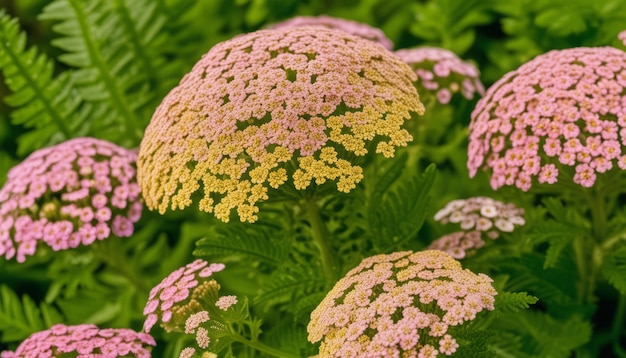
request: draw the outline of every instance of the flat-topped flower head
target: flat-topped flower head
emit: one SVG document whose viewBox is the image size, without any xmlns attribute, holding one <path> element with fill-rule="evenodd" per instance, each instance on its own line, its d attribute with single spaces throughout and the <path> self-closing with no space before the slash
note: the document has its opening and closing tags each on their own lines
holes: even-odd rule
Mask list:
<svg viewBox="0 0 626 358">
<path fill-rule="evenodd" d="M 478 249 L 484 246 L 485 242 L 482 237 L 481 232 L 477 230 L 470 231 L 458 231 L 443 236 L 433 241 L 428 247 L 429 250 L 440 250 L 445 252 L 454 258 L 458 260 L 462 259 L 473 253 Z"/>
<path fill-rule="evenodd" d="M 575 183 L 585 187 L 593 186 L 598 175 L 618 166 L 621 170 L 626 168 L 626 157 L 622 147 L 626 144 L 626 118 L 624 92 L 626 88 L 626 52 L 610 47 L 594 48 L 575 48 L 563 50 L 555 50 L 539 56 L 504 76 L 490 88 L 474 109 L 469 131 L 468 167 L 472 178 L 481 167 L 491 173 L 491 186 L 495 189 L 505 186 L 515 186 L 524 191 L 529 190 L 534 182 L 552 184 L 559 180 L 559 174 L 565 170 Z"/>
<path fill-rule="evenodd" d="M 237 298 L 233 296 L 219 296 L 220 285 L 212 277 L 213 273 L 220 272 L 225 268 L 225 264 L 217 263 L 210 264 L 206 261 L 199 259 L 173 272 L 152 289 L 143 312 L 147 316 L 142 330 L 148 333 L 157 322 L 168 332 L 175 331 L 189 333 L 197 333 L 196 329 L 201 323 L 218 318 L 220 311 L 225 311 L 237 303 Z"/>
<path fill-rule="evenodd" d="M 477 196 L 466 199 L 454 200 L 449 203 L 435 214 L 434 219 L 444 224 L 449 223 L 459 225 L 459 228 L 467 232 L 473 231 L 484 232 L 492 239 L 498 238 L 502 232 L 512 232 L 516 226 L 525 225 L 524 210 L 515 206 L 514 204 L 501 202 L 488 197 Z"/>
<path fill-rule="evenodd" d="M 56 357 L 142 357 L 147 358 L 151 357 L 151 348 L 157 345 L 153 337 L 145 333 L 139 333 L 129 329 L 112 328 L 100 329 L 92 324 L 85 324 L 70 326 L 56 324 L 49 329 L 34 333 L 21 343 L 14 352 L 10 351 L 5 351 L 0 354 L 1 358 Z"/>
<path fill-rule="evenodd" d="M 473 64 L 463 61 L 454 53 L 446 49 L 433 47 L 421 47 L 417 48 L 396 50 L 395 54 L 411 66 L 419 78 L 415 82 L 424 103 L 427 103 L 430 95 L 437 103 L 444 104 L 448 104 L 456 94 L 461 94 L 465 99 L 470 100 L 477 94 L 481 97 L 484 93 L 484 87 L 480 79 L 480 74 L 477 68 Z"/>
<path fill-rule="evenodd" d="M 339 31 L 321 28 L 301 27 L 279 30 L 263 30 L 239 36 L 214 46 L 165 98 L 154 114 L 142 140 L 138 162 L 139 180 L 147 206 L 162 213 L 169 209 L 182 209 L 192 204 L 192 193 L 202 192 L 199 208 L 227 222 L 234 209 L 242 221 L 257 221 L 258 202 L 268 199 L 268 190 L 286 185 L 297 190 L 305 190 L 313 183 L 334 182 L 340 192 L 350 192 L 362 178 L 362 168 L 354 163 L 356 157 L 363 156 L 372 150 L 387 157 L 393 156 L 397 147 L 405 146 L 413 138 L 403 126 L 408 119 L 423 112 L 424 108 L 412 83 L 416 76 L 407 65 L 380 45 Z"/>
<path fill-rule="evenodd" d="M 268 28 L 277 29 L 283 29 L 307 26 L 314 26 L 337 30 L 362 38 L 378 43 L 389 50 L 393 50 L 393 44 L 391 40 L 387 38 L 383 31 L 367 24 L 346 19 L 331 17 L 324 14 L 319 16 L 297 16 L 278 23 L 273 24 Z"/>
<path fill-rule="evenodd" d="M 38 244 L 42 241 L 56 251 L 87 245 L 110 236 L 127 237 L 133 233 L 133 224 L 141 218 L 142 206 L 139 186 L 136 179 L 136 151 L 126 149 L 105 141 L 92 138 L 77 138 L 35 152 L 9 171 L 7 181 L 0 191 L 0 256 L 10 259 L 16 256 L 19 263 L 35 253 Z"/>
<path fill-rule="evenodd" d="M 434 357 L 453 354 L 459 346 L 452 336 L 453 327 L 474 319 L 482 310 L 494 310 L 494 297 L 497 293 L 492 285 L 492 279 L 483 274 L 475 274 L 461 267 L 460 263 L 444 252 L 436 249 L 414 253 L 410 251 L 379 255 L 367 258 L 338 282 L 311 314 L 311 320 L 307 328 L 309 341 L 313 343 L 321 341 L 319 357 Z"/>
</svg>

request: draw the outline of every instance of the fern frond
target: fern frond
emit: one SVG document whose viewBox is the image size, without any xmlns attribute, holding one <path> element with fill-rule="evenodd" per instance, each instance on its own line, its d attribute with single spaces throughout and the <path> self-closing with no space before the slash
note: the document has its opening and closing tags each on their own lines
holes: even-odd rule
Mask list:
<svg viewBox="0 0 626 358">
<path fill-rule="evenodd" d="M 197 246 L 193 253 L 196 256 L 205 257 L 209 257 L 233 255 L 242 255 L 253 260 L 260 260 L 271 264 L 278 265 L 282 263 L 287 257 L 289 249 L 289 242 L 273 236 L 277 234 L 271 230 L 258 225 L 249 225 L 241 223 L 230 223 L 227 225 L 220 226 L 216 231 L 215 235 L 201 239 L 196 244 Z"/>
<path fill-rule="evenodd" d="M 260 295 L 255 298 L 255 303 L 281 303 L 288 302 L 292 300 L 296 301 L 300 299 L 310 292 L 319 292 L 324 285 L 324 279 L 314 272 L 307 270 L 299 270 L 297 271 L 273 276 L 271 280 L 266 283 L 266 287 Z"/>
<path fill-rule="evenodd" d="M 554 267 L 559 259 L 562 252 L 575 238 L 583 233 L 581 228 L 572 225 L 565 222 L 558 222 L 553 220 L 549 220 L 537 224 L 528 234 L 528 238 L 532 244 L 548 243 L 549 246 L 546 252 L 546 255 L 544 263 L 544 268 L 549 268 Z"/>
<path fill-rule="evenodd" d="M 390 249 L 414 237 L 421 227 L 428 211 L 429 193 L 432 187 L 436 173 L 435 166 L 431 164 L 420 177 L 415 177 L 394 188 L 394 187 L 385 180 L 378 183 L 384 187 L 384 194 L 380 195 L 379 188 L 375 191 L 368 203 L 370 210 L 369 215 L 370 229 L 374 236 L 374 241 L 380 247 Z M 397 178 L 395 174 L 388 179 Z M 393 166 L 390 171 L 394 170 Z"/>
<path fill-rule="evenodd" d="M 558 307 L 573 307 L 577 305 L 577 289 L 576 285 L 577 279 L 577 272 L 575 264 L 570 260 L 563 258 L 557 262 L 553 268 L 543 269 L 543 260 L 540 255 L 530 254 L 524 254 L 518 260 L 504 259 L 499 262 L 499 266 L 510 275 L 506 290 L 512 292 L 528 292 L 547 305 Z"/>
<path fill-rule="evenodd" d="M 299 323 L 289 320 L 282 320 L 277 324 L 269 325 L 265 328 L 262 336 L 264 343 L 274 347 L 280 347 L 280 349 L 294 354 L 301 357 L 309 357 L 314 356 L 317 350 L 316 346 L 308 342 L 306 327 Z M 306 320 L 302 322 L 309 322 Z"/>
<path fill-rule="evenodd" d="M 175 52 L 179 44 L 174 33 L 165 26 L 184 13 L 179 9 L 162 8 L 160 3 L 152 0 L 116 0 L 112 2 L 113 11 L 119 18 L 120 24 L 123 28 L 122 32 L 126 38 L 125 42 L 127 49 L 133 53 L 134 61 L 141 70 L 137 74 L 142 84 L 146 85 L 150 88 L 151 100 L 159 101 L 168 91 L 176 85 L 183 73 L 189 69 L 195 58 L 184 58 L 179 54 Z M 150 105 L 146 109 L 150 112 L 156 106 Z M 181 10 L 188 11 L 193 6 L 189 5 Z M 178 29 L 178 33 L 185 32 L 184 28 Z M 192 63 L 183 63 L 188 60 Z M 171 51 L 168 47 L 172 47 Z"/>
<path fill-rule="evenodd" d="M 26 338 L 31 334 L 35 332 L 47 329 L 54 324 L 62 321 L 62 317 L 56 309 L 48 304 L 42 303 L 38 306 L 30 297 L 25 295 L 20 299 L 16 293 L 12 291 L 9 287 L 2 285 L 0 288 L 0 337 L 2 342 L 9 342 L 20 341 Z"/>
<path fill-rule="evenodd" d="M 53 40 L 53 45 L 67 52 L 59 56 L 60 61 L 76 68 L 72 76 L 82 97 L 94 105 L 94 112 L 100 115 L 98 119 L 93 121 L 99 125 L 93 131 L 109 139 L 121 140 L 125 144 L 134 145 L 138 144 L 142 129 L 150 118 L 142 118 L 139 114 L 141 109 L 150 99 L 148 87 L 141 84 L 142 79 L 140 65 L 133 53 L 127 49 L 126 28 L 104 0 L 87 1 L 77 0 L 56 0 L 45 7 L 40 19 L 59 21 L 52 29 L 63 37 Z M 128 143 L 129 137 L 133 143 Z"/>
<path fill-rule="evenodd" d="M 54 63 L 45 54 L 39 53 L 35 47 L 26 48 L 26 35 L 19 27 L 17 20 L 12 18 L 3 11 L 0 11 L 0 68 L 4 75 L 6 84 L 13 93 L 5 98 L 5 102 L 15 109 L 11 115 L 14 123 L 33 130 L 18 139 L 18 155 L 24 155 L 36 149 L 71 138 L 84 132 L 86 113 L 78 108 L 82 101 L 75 89 L 70 73 L 65 72 L 57 77 L 53 77 Z"/>
<path fill-rule="evenodd" d="M 626 294 L 626 247 L 622 247 L 605 256 L 602 266 L 602 273 L 612 286 L 613 285 L 622 295 Z"/>
<path fill-rule="evenodd" d="M 495 299 L 495 307 L 497 313 L 516 312 L 529 308 L 529 305 L 534 304 L 538 301 L 538 298 L 527 294 L 526 292 L 499 292 Z"/>
</svg>

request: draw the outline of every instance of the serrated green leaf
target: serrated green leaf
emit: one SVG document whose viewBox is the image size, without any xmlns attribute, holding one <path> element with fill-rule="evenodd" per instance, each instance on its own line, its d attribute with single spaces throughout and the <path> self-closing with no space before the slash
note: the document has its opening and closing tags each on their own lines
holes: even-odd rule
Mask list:
<svg viewBox="0 0 626 358">
<path fill-rule="evenodd" d="M 529 308 L 529 305 L 535 304 L 538 300 L 538 298 L 527 294 L 526 292 L 499 292 L 495 299 L 495 306 L 496 312 L 500 313 L 513 312 L 518 312 L 525 309 Z"/>
<path fill-rule="evenodd" d="M 259 260 L 276 265 L 281 264 L 287 256 L 289 248 L 289 241 L 285 240 L 281 237 L 273 237 L 279 233 L 259 225 L 252 225 L 241 223 L 231 223 L 233 224 L 219 226 L 216 230 L 216 234 L 199 240 L 193 253 L 195 256 L 206 257 L 216 257 L 237 254 L 248 257 L 248 259 Z"/>
<path fill-rule="evenodd" d="M 47 145 L 75 136 L 71 124 L 79 118 L 72 116 L 71 108 L 76 98 L 70 99 L 69 93 L 73 84 L 69 75 L 65 73 L 53 78 L 53 62 L 34 47 L 27 49 L 25 33 L 20 30 L 17 20 L 12 18 L 4 11 L 0 11 L 0 68 L 4 75 L 5 82 L 13 93 L 5 98 L 7 104 L 17 109 L 12 113 L 13 123 L 32 129 L 27 133 L 28 137 L 22 136 L 19 140 L 18 154 L 23 155 Z"/>
<path fill-rule="evenodd" d="M 601 269 L 604 276 L 622 295 L 626 295 L 626 247 L 622 247 L 607 254 L 604 258 Z"/>
</svg>

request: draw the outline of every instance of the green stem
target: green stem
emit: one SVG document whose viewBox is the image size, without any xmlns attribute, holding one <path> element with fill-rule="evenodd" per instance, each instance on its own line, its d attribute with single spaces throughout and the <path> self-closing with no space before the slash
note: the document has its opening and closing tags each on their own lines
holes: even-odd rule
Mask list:
<svg viewBox="0 0 626 358">
<path fill-rule="evenodd" d="M 312 229 L 314 241 L 320 251 L 322 264 L 326 280 L 329 287 L 335 283 L 339 277 L 339 270 L 340 270 L 338 258 L 332 248 L 329 231 L 322 219 L 317 203 L 312 199 L 305 200 L 305 210 L 310 221 Z"/>
<path fill-rule="evenodd" d="M 299 356 L 268 346 L 261 342 L 247 339 L 239 335 L 235 335 L 231 338 L 238 342 L 248 346 L 260 352 L 265 353 L 272 356 L 282 358 L 298 358 Z"/>
<path fill-rule="evenodd" d="M 581 236 L 575 245 L 576 259 L 579 271 L 581 282 L 581 287 L 579 293 L 579 298 L 582 302 L 589 303 L 594 302 L 594 294 L 598 272 L 602 261 L 602 243 L 606 235 L 608 226 L 605 202 L 606 199 L 601 184 L 592 189 L 585 191 L 586 198 L 589 205 L 592 224 L 590 236 Z"/>
<path fill-rule="evenodd" d="M 583 303 L 585 300 L 588 285 L 587 280 L 589 272 L 587 267 L 588 259 L 586 255 L 586 247 L 585 242 L 588 238 L 583 235 L 574 238 L 574 249 L 576 265 L 578 270 L 579 277 L 580 279 L 578 289 L 578 295 L 579 303 Z"/>
</svg>

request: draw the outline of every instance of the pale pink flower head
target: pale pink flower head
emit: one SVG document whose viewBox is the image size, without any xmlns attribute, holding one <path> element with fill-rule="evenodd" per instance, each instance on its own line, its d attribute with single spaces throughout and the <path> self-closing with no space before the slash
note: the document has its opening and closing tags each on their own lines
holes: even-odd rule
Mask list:
<svg viewBox="0 0 626 358">
<path fill-rule="evenodd" d="M 196 333 L 196 329 L 203 323 L 209 321 L 219 321 L 223 311 L 227 310 L 238 301 L 235 296 L 228 296 L 220 297 L 219 292 L 220 286 L 213 277 L 214 273 L 222 271 L 226 265 L 219 263 L 210 264 L 204 260 L 198 259 L 173 272 L 156 286 L 151 291 L 143 312 L 146 317 L 143 328 L 143 332 L 149 332 L 157 322 L 168 332 L 175 331 L 189 333 Z M 219 301 L 223 309 L 216 305 Z"/>
<path fill-rule="evenodd" d="M 297 27 L 309 26 L 320 27 L 337 30 L 380 44 L 388 50 L 393 50 L 393 44 L 391 40 L 387 38 L 383 31 L 367 24 L 341 18 L 331 17 L 324 14 L 319 16 L 297 16 L 278 23 L 273 24 L 268 28 L 275 29 L 285 29 Z"/>
<path fill-rule="evenodd" d="M 42 241 L 56 251 L 74 248 L 107 238 L 111 233 L 120 237 L 130 236 L 133 231 L 133 224 L 139 220 L 142 206 L 135 168 L 136 152 L 99 139 L 89 138 L 76 138 L 35 152 L 9 171 L 6 183 L 0 190 L 0 256 L 9 259 L 16 257 L 19 263 L 35 253 L 37 245 Z"/>
<path fill-rule="evenodd" d="M 554 184 L 561 178 L 573 178 L 574 183 L 586 187 L 592 187 L 599 175 L 617 166 L 623 169 L 623 148 L 626 143 L 626 102 L 623 95 L 626 85 L 626 52 L 610 47 L 576 48 L 551 51 L 535 58 L 514 71 L 508 73 L 492 85 L 473 111 L 469 131 L 468 166 L 471 178 L 482 168 L 491 173 L 490 181 L 492 188 L 497 189 L 503 186 L 514 186 L 527 192 L 534 183 L 545 184 Z"/>
<path fill-rule="evenodd" d="M 34 333 L 20 344 L 14 352 L 5 351 L 0 354 L 1 358 L 36 357 L 69 357 L 82 356 L 123 357 L 140 357 L 147 358 L 151 357 L 151 350 L 156 344 L 154 338 L 146 333 L 139 333 L 130 329 L 120 328 L 114 328 L 100 329 L 92 324 L 84 324 L 72 326 L 57 324 L 47 330 Z"/>
<path fill-rule="evenodd" d="M 474 319 L 482 310 L 494 310 L 494 298 L 497 293 L 492 285 L 492 279 L 483 274 L 475 274 L 461 267 L 460 263 L 443 251 L 429 250 L 418 252 L 409 251 L 378 255 L 365 259 L 336 284 L 313 312 L 307 328 L 309 341 L 313 343 L 321 341 L 319 357 L 417 357 L 427 345 L 447 355 L 453 354 L 458 346 L 456 341 L 450 334 L 449 328 Z"/>
<path fill-rule="evenodd" d="M 442 48 L 430 47 L 419 47 L 410 49 L 402 49 L 395 51 L 395 54 L 408 64 L 414 70 L 418 77 L 415 82 L 423 102 L 427 104 L 433 102 L 445 105 L 449 103 L 455 95 L 460 94 L 464 99 L 471 100 L 476 95 L 480 96 L 484 95 L 484 87 L 480 79 L 480 73 L 474 64 L 461 60 L 454 52 Z"/>
<path fill-rule="evenodd" d="M 524 210 L 511 203 L 506 203 L 482 196 L 478 196 L 465 199 L 453 200 L 435 214 L 434 219 L 443 224 L 451 223 L 457 225 L 465 232 L 477 231 L 480 233 L 489 233 L 490 238 L 495 239 L 503 232 L 512 232 L 516 226 L 521 226 L 525 224 L 524 214 Z"/>
<path fill-rule="evenodd" d="M 312 184 L 334 183 L 338 191 L 349 192 L 362 180 L 363 170 L 354 160 L 372 151 L 392 158 L 397 147 L 406 146 L 413 138 L 403 126 L 410 118 L 423 113 L 424 108 L 412 83 L 416 76 L 409 66 L 380 45 L 336 30 L 313 27 L 297 27 L 287 29 L 263 30 L 239 36 L 214 46 L 165 98 L 154 114 L 142 140 L 138 161 L 139 180 L 147 206 L 160 212 L 185 208 L 193 203 L 192 195 L 200 190 L 199 208 L 226 222 L 235 211 L 241 221 L 253 222 L 258 219 L 258 203 L 269 199 L 268 191 L 278 189 L 299 195 Z"/>
</svg>

